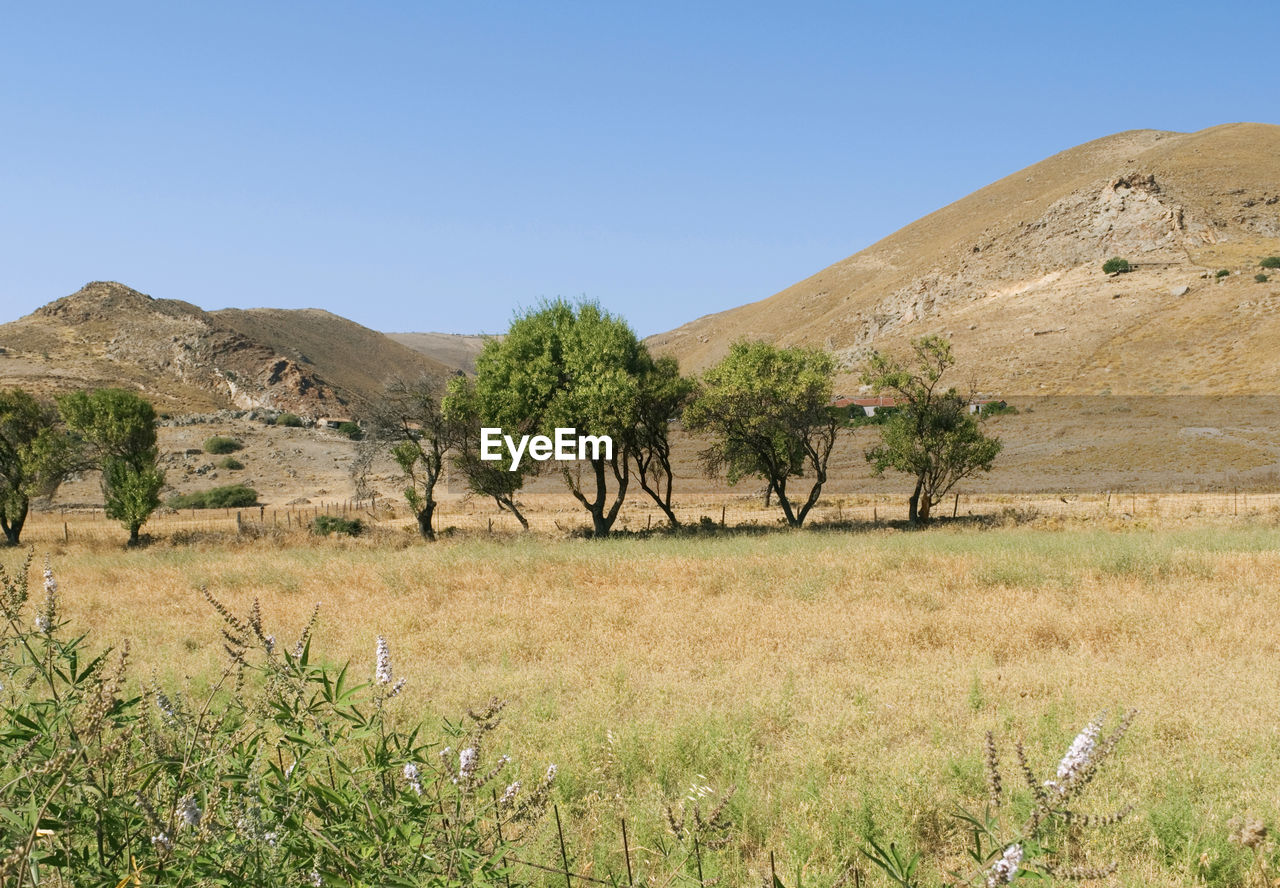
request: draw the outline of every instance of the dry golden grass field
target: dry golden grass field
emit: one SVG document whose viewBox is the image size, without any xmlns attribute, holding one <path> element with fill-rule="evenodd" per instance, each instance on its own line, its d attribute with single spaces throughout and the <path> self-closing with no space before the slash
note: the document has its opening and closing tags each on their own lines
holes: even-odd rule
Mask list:
<svg viewBox="0 0 1280 888">
<path fill-rule="evenodd" d="M 317 539 L 272 528 L 242 535 L 194 531 L 180 544 L 161 526 L 151 547 L 127 552 L 116 539 L 73 533 L 66 543 L 57 516 L 40 516 L 29 534 L 38 562 L 47 553 L 60 583 L 64 614 L 101 644 L 132 638 L 137 675 L 197 692 L 220 668 L 219 622 L 198 591 L 203 587 L 240 613 L 260 598 L 269 629 L 290 644 L 318 601 L 322 608 L 314 651 L 373 678 L 375 636 L 389 639 L 396 674 L 408 677 L 400 712 L 435 723 L 495 694 L 510 702 L 496 745 L 510 752 L 527 780 L 555 761 L 569 852 L 578 872 L 620 872 L 619 818 L 627 818 L 635 857 L 657 856 L 666 841 L 664 808 L 700 791 L 709 807 L 733 785 L 731 841 L 704 862 L 723 885 L 758 885 L 773 851 L 786 881 L 828 886 L 872 834 L 923 852 L 927 885 L 962 863 L 963 837 L 952 815 L 959 807 L 980 808 L 985 795 L 982 748 L 987 730 L 999 741 L 1007 787 L 1018 788 L 1012 743 L 1025 739 L 1032 768 L 1048 778 L 1078 730 L 1102 711 L 1141 710 L 1134 726 L 1084 799 L 1095 814 L 1134 804 L 1124 822 L 1080 838 L 1078 856 L 1088 863 L 1118 862 L 1112 885 L 1255 885 L 1263 876 L 1248 851 L 1228 842 L 1230 819 L 1247 815 L 1280 826 L 1280 522 L 1270 500 L 1139 498 L 1123 503 L 986 503 L 988 519 L 912 532 L 868 520 L 866 502 L 839 506 L 846 524 L 789 532 L 769 528 L 709 529 L 683 537 L 628 535 L 600 542 L 545 533 L 489 535 L 482 516 L 434 545 L 389 526 L 360 539 Z M 864 884 L 886 884 L 862 858 Z M 24 554 L 8 549 L 0 559 L 11 570 Z"/>
</svg>

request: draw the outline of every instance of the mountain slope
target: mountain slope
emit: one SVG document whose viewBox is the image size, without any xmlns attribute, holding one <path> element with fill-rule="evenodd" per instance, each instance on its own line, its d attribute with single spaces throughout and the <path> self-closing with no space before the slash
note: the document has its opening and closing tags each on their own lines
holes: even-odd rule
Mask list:
<svg viewBox="0 0 1280 888">
<path fill-rule="evenodd" d="M 188 303 L 169 299 L 155 299 L 116 282 L 92 282 L 73 294 L 57 300 L 16 321 L 0 325 L 0 386 L 21 386 L 44 396 L 74 389 L 119 386 L 138 390 L 165 412 L 204 412 L 227 408 L 273 408 L 311 416 L 355 410 L 378 393 L 388 376 L 448 375 L 450 369 L 367 329 L 326 312 L 268 310 L 208 312 Z"/>
<path fill-rule="evenodd" d="M 313 371 L 350 405 L 362 407 L 381 392 L 387 380 L 396 376 L 410 381 L 424 375 L 440 378 L 451 374 L 455 368 L 395 341 L 390 337 L 324 310 L 314 309 L 291 310 L 260 308 L 248 310 L 226 309 L 210 312 L 212 317 L 251 340 L 264 344 Z"/>
<path fill-rule="evenodd" d="M 1154 394 L 1178 391 L 1209 393 L 1273 391 L 1280 379 L 1280 286 L 1253 282 L 1259 258 L 1280 254 L 1280 126 L 1232 123 L 1188 135 L 1144 130 L 1105 137 L 1058 154 L 979 190 L 763 301 L 704 317 L 648 341 L 655 350 L 676 355 L 686 369 L 701 369 L 718 359 L 737 338 L 832 347 L 852 370 L 869 348 L 902 350 L 910 339 L 933 332 L 950 335 L 963 369 L 986 388 L 1007 392 Z M 1100 266 L 1110 256 L 1124 256 L 1139 267 L 1131 274 L 1109 278 Z M 1223 280 L 1212 276 L 1221 267 L 1234 272 Z"/>
</svg>

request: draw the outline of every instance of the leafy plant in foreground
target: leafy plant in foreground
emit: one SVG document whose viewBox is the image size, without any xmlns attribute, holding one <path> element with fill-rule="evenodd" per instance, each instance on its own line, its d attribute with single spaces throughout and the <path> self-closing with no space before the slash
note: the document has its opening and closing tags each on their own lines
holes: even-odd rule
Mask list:
<svg viewBox="0 0 1280 888">
<path fill-rule="evenodd" d="M 313 660 L 310 647 L 316 612 L 291 647 L 266 632 L 257 604 L 243 617 L 205 593 L 220 616 L 227 666 L 208 690 L 191 700 L 152 681 L 135 694 L 126 691 L 127 645 L 89 657 L 84 636 L 68 636 L 58 613 L 58 584 L 46 565 L 43 602 L 29 602 L 27 561 L 20 575 L 0 574 L 0 706 L 4 715 L 0 742 L 0 884 L 17 888 L 44 884 L 196 886 L 448 886 L 505 884 L 507 854 L 544 809 L 555 767 L 529 792 L 501 779 L 509 767 L 505 756 L 488 763 L 486 741 L 502 708 L 497 702 L 444 730 L 451 747 L 425 740 L 420 724 L 403 724 L 389 714 L 405 683 L 394 676 L 388 643 L 379 636 L 370 681 Z"/>
</svg>

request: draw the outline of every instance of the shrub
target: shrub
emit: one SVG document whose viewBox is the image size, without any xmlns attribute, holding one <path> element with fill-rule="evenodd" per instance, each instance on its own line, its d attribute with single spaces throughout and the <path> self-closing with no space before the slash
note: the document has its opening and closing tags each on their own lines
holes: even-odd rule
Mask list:
<svg viewBox="0 0 1280 888">
<path fill-rule="evenodd" d="M 357 536 L 361 534 L 364 528 L 360 519 L 348 519 L 338 516 L 320 515 L 315 518 L 311 525 L 312 532 L 317 535 L 327 536 L 335 533 L 340 535 Z"/>
<path fill-rule="evenodd" d="M 1259 263 L 1262 268 L 1275 269 L 1280 269 L 1280 256 L 1270 256 L 1265 258 Z"/>
<path fill-rule="evenodd" d="M 1015 406 L 1011 405 L 1004 401 L 992 401 L 982 405 L 980 412 L 982 416 L 1011 415 L 1017 415 L 1019 411 Z"/>
<path fill-rule="evenodd" d="M 388 643 L 378 636 L 375 661 L 364 667 L 332 666 L 311 653 L 316 612 L 294 644 L 279 643 L 265 628 L 257 601 L 246 615 L 236 614 L 206 592 L 206 599 L 222 618 L 227 660 L 221 675 L 193 699 L 128 675 L 128 646 L 96 652 L 58 616 L 57 584 L 47 566 L 43 600 L 28 601 L 28 564 L 12 579 L 0 569 L 0 678 L 5 694 L 5 729 L 0 732 L 0 885 L 160 885 L 189 888 L 201 885 L 502 885 L 507 855 L 521 853 L 547 804 L 556 771 L 502 789 L 511 770 L 506 756 L 491 757 L 487 750 L 503 704 L 495 700 L 442 729 L 441 741 L 432 741 L 410 713 L 392 713 L 405 679 L 394 680 Z"/>
<path fill-rule="evenodd" d="M 303 421 L 297 414 L 285 412 L 278 415 L 275 421 L 277 425 L 292 428 L 298 428 L 304 425 Z"/>
<path fill-rule="evenodd" d="M 243 445 L 238 440 L 223 436 L 212 436 L 203 442 L 203 450 L 208 453 L 218 455 L 231 453 L 242 449 Z"/>
<path fill-rule="evenodd" d="M 1264 283 L 1268 282 L 1269 278 L 1266 274 L 1259 273 L 1255 275 L 1254 280 L 1259 283 Z"/>
<path fill-rule="evenodd" d="M 232 456 L 226 456 L 218 463 L 218 467 L 229 470 L 240 470 L 244 468 L 244 464 L 239 460 Z"/>
<path fill-rule="evenodd" d="M 170 498 L 168 502 L 169 507 L 175 509 L 238 508 L 257 505 L 258 493 L 253 488 L 240 484 L 217 487 L 208 490 L 176 495 Z"/>
<path fill-rule="evenodd" d="M 352 440 L 357 441 L 361 440 L 364 436 L 362 430 L 356 422 L 343 422 L 338 426 L 337 431 Z"/>
<path fill-rule="evenodd" d="M 1120 257 L 1113 257 L 1105 262 L 1101 269 L 1107 274 L 1126 273 L 1131 271 L 1132 267 L 1128 260 Z"/>
<path fill-rule="evenodd" d="M 1220 278 L 1228 276 L 1231 274 L 1230 270 L 1224 268 L 1218 270 L 1215 274 L 1215 278 Z"/>
</svg>

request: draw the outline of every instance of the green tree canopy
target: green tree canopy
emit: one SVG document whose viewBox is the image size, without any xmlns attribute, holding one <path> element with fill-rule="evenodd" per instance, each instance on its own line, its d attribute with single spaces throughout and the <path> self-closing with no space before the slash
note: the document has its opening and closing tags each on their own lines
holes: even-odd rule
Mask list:
<svg viewBox="0 0 1280 888">
<path fill-rule="evenodd" d="M 40 402 L 22 389 L 0 391 L 0 526 L 7 544 L 17 545 L 33 499 L 53 494 L 68 472 L 74 468 L 74 450 L 68 437 L 58 426 L 57 412 L 51 406 Z"/>
<path fill-rule="evenodd" d="M 810 348 L 779 348 L 766 342 L 734 342 L 727 356 L 703 375 L 693 400 L 684 412 L 684 424 L 690 431 L 711 435 L 712 443 L 701 455 L 708 473 L 726 472 L 730 485 L 745 477 L 761 477 L 776 497 L 789 526 L 800 527 L 818 499 L 827 477 L 827 463 L 841 424 L 830 405 L 835 365 L 830 353 Z M 788 479 L 802 475 L 811 470 L 814 480 L 804 500 L 797 506 L 788 490 Z"/>
<path fill-rule="evenodd" d="M 862 378 L 876 393 L 891 392 L 899 404 L 881 428 L 881 442 L 864 454 L 878 475 L 891 468 L 914 477 L 916 483 L 908 502 L 910 522 L 928 522 L 932 508 L 960 480 L 981 471 L 989 471 L 1002 446 L 1000 441 L 981 432 L 980 420 L 969 411 L 969 399 L 941 386 L 941 378 L 954 363 L 949 341 L 937 335 L 916 339 L 912 344 L 916 366 L 910 367 L 898 360 L 876 352 L 870 356 Z"/>
<path fill-rule="evenodd" d="M 444 414 L 457 433 L 452 458 L 452 466 L 462 478 L 471 494 L 491 498 L 500 510 L 510 512 L 519 522 L 524 530 L 528 530 L 529 524 L 517 497 L 527 477 L 536 471 L 537 462 L 525 460 L 513 472 L 506 463 L 482 460 L 480 456 L 480 428 L 494 426 L 496 422 L 483 416 L 476 392 L 475 379 L 456 375 L 450 382 L 444 404 Z"/>
<path fill-rule="evenodd" d="M 594 536 L 607 536 L 615 522 L 631 479 L 627 450 L 636 426 L 641 380 L 653 368 L 652 358 L 627 324 L 590 301 L 576 306 L 559 299 L 516 318 L 504 338 L 490 341 L 476 360 L 475 399 L 480 414 L 509 434 L 554 436 L 555 428 L 574 428 L 578 435 L 609 436 L 614 441 L 611 455 L 601 453 L 562 471 L 572 494 L 591 515 Z"/>
<path fill-rule="evenodd" d="M 155 410 L 150 403 L 133 392 L 117 389 L 103 389 L 90 392 L 75 392 L 58 399 L 58 407 L 67 425 L 87 446 L 93 463 L 101 470 L 105 512 L 108 517 L 120 521 L 129 532 L 129 545 L 138 545 L 140 528 L 160 504 L 159 494 L 164 485 L 164 476 L 159 467 Z"/>
</svg>

